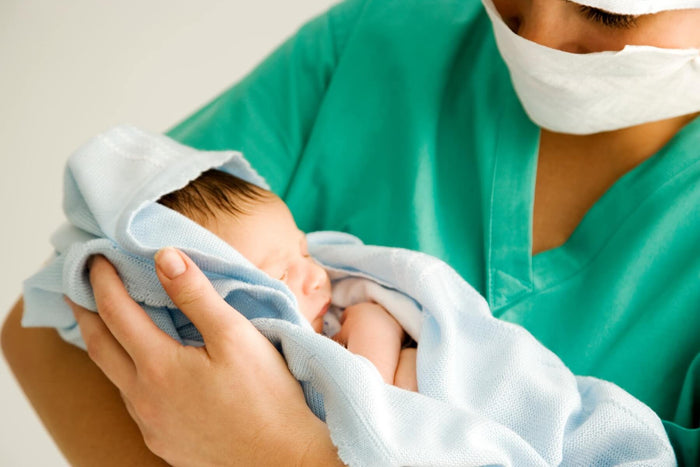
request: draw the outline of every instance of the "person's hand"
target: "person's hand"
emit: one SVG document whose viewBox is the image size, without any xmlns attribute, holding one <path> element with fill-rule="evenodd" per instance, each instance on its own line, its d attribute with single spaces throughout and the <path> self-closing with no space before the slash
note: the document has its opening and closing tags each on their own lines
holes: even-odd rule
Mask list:
<svg viewBox="0 0 700 467">
<path fill-rule="evenodd" d="M 325 464 L 341 464 L 326 427 L 306 406 L 301 387 L 289 372 L 283 358 L 264 336 L 246 319 L 224 301 L 197 267 L 185 254 L 167 247 L 156 255 L 156 270 L 163 287 L 176 305 L 188 316 L 203 336 L 205 347 L 182 346 L 158 329 L 140 306 L 129 297 L 114 267 L 104 257 L 95 257 L 90 269 L 90 280 L 94 290 L 99 315 L 71 303 L 90 357 L 119 389 L 129 412 L 138 425 L 149 449 L 172 465 L 297 465 L 321 462 Z"/>
</svg>

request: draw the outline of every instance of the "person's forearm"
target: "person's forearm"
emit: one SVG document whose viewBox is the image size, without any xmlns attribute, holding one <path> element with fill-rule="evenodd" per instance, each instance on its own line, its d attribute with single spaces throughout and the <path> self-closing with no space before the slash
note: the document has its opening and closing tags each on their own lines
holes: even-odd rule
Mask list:
<svg viewBox="0 0 700 467">
<path fill-rule="evenodd" d="M 64 342 L 52 328 L 22 328 L 20 324 L 23 305 L 20 299 L 4 323 L 2 331 L 2 347 L 4 355 L 22 388 L 50 434 L 70 464 L 78 466 L 168 465 L 148 450 L 136 425 L 128 414 L 116 389 L 83 351 Z"/>
</svg>

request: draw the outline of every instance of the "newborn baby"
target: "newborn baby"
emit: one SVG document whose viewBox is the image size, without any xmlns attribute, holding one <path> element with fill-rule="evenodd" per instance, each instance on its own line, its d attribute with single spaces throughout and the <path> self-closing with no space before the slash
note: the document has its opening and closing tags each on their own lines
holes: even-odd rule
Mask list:
<svg viewBox="0 0 700 467">
<path fill-rule="evenodd" d="M 331 281 L 326 271 L 308 253 L 305 234 L 297 226 L 287 205 L 273 193 L 222 171 L 208 170 L 183 188 L 161 197 L 159 203 L 180 213 L 207 229 L 229 244 L 254 265 L 271 277 L 284 282 L 296 298 L 300 312 L 317 333 L 324 332 L 324 318 L 331 305 Z M 376 303 L 362 302 L 345 308 L 340 318 L 340 330 L 331 337 L 352 352 L 368 359 L 377 368 L 385 382 L 409 390 L 417 391 L 416 372 L 416 348 L 403 346 L 408 337 L 404 330 L 389 312 Z"/>
</svg>

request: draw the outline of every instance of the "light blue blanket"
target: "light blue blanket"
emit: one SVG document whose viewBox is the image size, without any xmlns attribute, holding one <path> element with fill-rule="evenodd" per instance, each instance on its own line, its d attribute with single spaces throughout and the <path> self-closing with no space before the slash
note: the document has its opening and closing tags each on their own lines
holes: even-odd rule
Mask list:
<svg viewBox="0 0 700 467">
<path fill-rule="evenodd" d="M 282 350 L 294 376 L 302 382 L 310 408 L 327 423 L 342 460 L 357 466 L 428 465 L 675 465 L 675 459 L 660 420 L 653 411 L 616 386 L 594 378 L 574 376 L 555 355 L 543 347 L 524 329 L 493 318 L 483 298 L 445 263 L 420 253 L 365 245 L 350 235 L 326 231 L 309 235 L 310 252 L 338 280 L 344 277 L 368 277 L 388 290 L 405 294 L 417 312 L 403 315 L 400 320 L 418 336 L 418 394 L 385 384 L 372 364 L 314 331 L 297 310 L 295 298 L 283 283 L 258 270 L 230 246 L 190 220 L 154 202 L 162 195 L 181 187 L 207 169 L 217 167 L 265 187 L 265 182 L 237 152 L 199 152 L 166 138 L 129 127 L 118 127 L 92 139 L 70 158 L 65 175 L 65 210 L 69 223 L 54 234 L 55 257 L 25 284 L 25 326 L 54 326 L 68 342 L 84 346 L 70 310 L 62 300 L 63 293 L 77 303 L 94 310 L 95 302 L 84 270 L 89 255 L 102 253 L 117 267 L 129 291 L 164 331 L 182 342 L 202 340 L 198 332 L 163 292 L 154 273 L 152 257 L 159 248 L 170 245 L 183 249 L 202 268 L 228 302 L 252 320 L 256 327 Z"/>
</svg>

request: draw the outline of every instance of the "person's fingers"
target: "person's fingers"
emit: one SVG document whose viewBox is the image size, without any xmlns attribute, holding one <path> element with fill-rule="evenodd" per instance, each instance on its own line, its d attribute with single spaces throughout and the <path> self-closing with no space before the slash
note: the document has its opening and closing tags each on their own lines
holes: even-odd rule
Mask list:
<svg viewBox="0 0 700 467">
<path fill-rule="evenodd" d="M 128 391 L 132 384 L 136 375 L 135 365 L 130 357 L 109 331 L 98 314 L 90 311 L 78 305 L 66 298 L 66 302 L 72 309 L 90 357 L 114 385 L 124 391 Z"/>
<path fill-rule="evenodd" d="M 90 280 L 96 300 L 99 315 L 109 331 L 123 348 L 132 358 L 137 366 L 145 361 L 150 356 L 159 354 L 164 347 L 179 345 L 175 341 L 157 327 L 141 307 L 129 295 L 115 268 L 103 256 L 95 256 L 90 269 Z"/>
<path fill-rule="evenodd" d="M 225 346 L 236 335 L 238 331 L 252 325 L 237 311 L 224 301 L 208 279 L 188 256 L 172 247 L 160 249 L 155 255 L 156 271 L 165 290 L 178 308 L 189 318 L 202 335 L 208 352 L 216 352 L 218 346 Z"/>
</svg>

